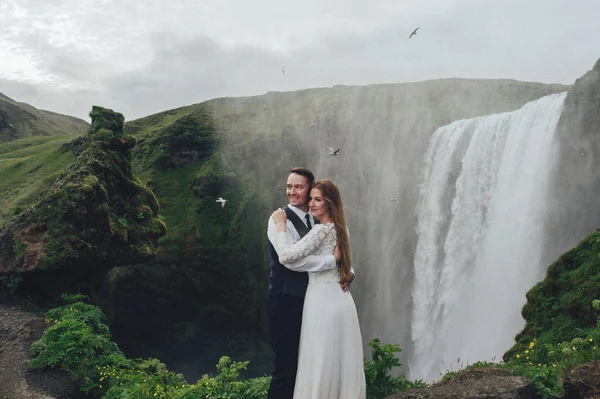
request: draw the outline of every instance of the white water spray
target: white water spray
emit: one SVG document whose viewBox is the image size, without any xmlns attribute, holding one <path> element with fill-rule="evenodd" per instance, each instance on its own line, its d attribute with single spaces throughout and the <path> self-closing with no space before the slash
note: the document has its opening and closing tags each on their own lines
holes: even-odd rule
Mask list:
<svg viewBox="0 0 600 399">
<path fill-rule="evenodd" d="M 541 255 L 546 209 L 544 201 L 554 160 L 553 140 L 558 120 L 562 112 L 566 93 L 551 95 L 529 103 L 517 111 L 458 121 L 438 129 L 431 138 L 425 161 L 418 212 L 418 240 L 414 262 L 415 279 L 412 292 L 414 306 L 411 325 L 411 334 L 415 351 L 410 367 L 411 378 L 433 380 L 445 372 L 481 360 L 499 360 L 524 324 L 520 311 L 525 302 L 525 293 L 542 278 L 547 265 L 541 263 Z"/>
</svg>

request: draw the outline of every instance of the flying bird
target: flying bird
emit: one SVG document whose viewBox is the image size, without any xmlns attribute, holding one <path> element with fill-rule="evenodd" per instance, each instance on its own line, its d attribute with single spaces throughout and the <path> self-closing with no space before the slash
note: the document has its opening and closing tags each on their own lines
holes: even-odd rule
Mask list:
<svg viewBox="0 0 600 399">
<path fill-rule="evenodd" d="M 284 68 L 282 65 L 282 75 L 284 75 L 285 71 L 284 72 Z"/>
<path fill-rule="evenodd" d="M 220 197 L 214 202 L 221 203 L 222 208 L 224 208 L 225 204 L 227 200 L 226 200 L 221 197 Z"/>
<path fill-rule="evenodd" d="M 399 201 L 398 200 L 398 198 L 394 197 L 390 197 L 389 200 L 395 202 Z"/>
<path fill-rule="evenodd" d="M 418 34 L 417 33 L 417 30 L 420 28 L 418 27 L 409 35 L 409 39 L 414 35 Z"/>
<path fill-rule="evenodd" d="M 339 148 L 335 150 L 333 148 L 329 147 L 329 155 L 336 156 L 337 156 L 340 150 Z"/>
</svg>

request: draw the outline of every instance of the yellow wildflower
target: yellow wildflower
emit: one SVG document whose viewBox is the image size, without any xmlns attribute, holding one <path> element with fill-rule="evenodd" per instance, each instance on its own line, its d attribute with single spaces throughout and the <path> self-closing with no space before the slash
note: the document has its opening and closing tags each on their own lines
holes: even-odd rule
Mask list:
<svg viewBox="0 0 600 399">
<path fill-rule="evenodd" d="M 525 353 L 528 354 L 529 352 L 529 350 L 525 350 Z"/>
<path fill-rule="evenodd" d="M 520 358 L 520 354 L 516 354 L 516 358 Z"/>
<path fill-rule="evenodd" d="M 534 347 L 535 343 L 533 342 L 532 341 L 529 345 L 530 348 Z"/>
</svg>

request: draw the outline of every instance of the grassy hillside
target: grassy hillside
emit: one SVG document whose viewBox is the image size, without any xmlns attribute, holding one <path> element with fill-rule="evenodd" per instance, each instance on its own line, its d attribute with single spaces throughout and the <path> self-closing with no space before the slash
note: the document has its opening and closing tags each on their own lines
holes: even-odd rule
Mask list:
<svg viewBox="0 0 600 399">
<path fill-rule="evenodd" d="M 28 104 L 15 101 L 0 93 L 0 143 L 7 142 L 23 138 L 37 136 L 76 136 L 86 133 L 89 128 L 89 124 L 81 119 L 44 110 L 39 110 Z"/>
<path fill-rule="evenodd" d="M 19 212 L 33 202 L 38 194 L 49 187 L 53 182 L 75 158 L 73 152 L 67 149 L 64 144 L 72 140 L 72 136 L 60 136 L 30 137 L 0 144 L 0 229 L 7 222 L 10 217 Z"/>
</svg>

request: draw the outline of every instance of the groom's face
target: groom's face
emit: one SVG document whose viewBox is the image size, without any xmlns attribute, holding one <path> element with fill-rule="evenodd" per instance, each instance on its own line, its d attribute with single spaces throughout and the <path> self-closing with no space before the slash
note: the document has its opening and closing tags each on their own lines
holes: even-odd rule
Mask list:
<svg viewBox="0 0 600 399">
<path fill-rule="evenodd" d="M 306 177 L 293 173 L 288 176 L 286 188 L 286 194 L 291 205 L 300 209 L 308 207 L 309 196 L 309 192 L 308 181 Z"/>
</svg>

